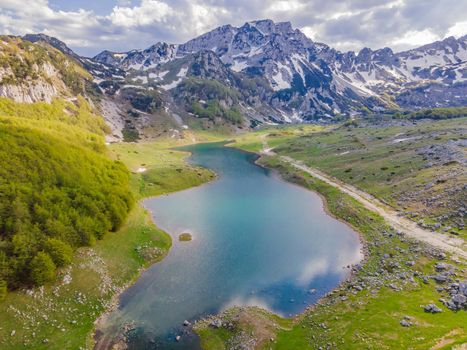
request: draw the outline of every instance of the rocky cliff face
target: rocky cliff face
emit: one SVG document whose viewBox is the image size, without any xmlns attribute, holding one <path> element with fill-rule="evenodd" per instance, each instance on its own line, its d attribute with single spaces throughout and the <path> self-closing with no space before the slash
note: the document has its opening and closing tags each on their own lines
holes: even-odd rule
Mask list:
<svg viewBox="0 0 467 350">
<path fill-rule="evenodd" d="M 1 36 L 0 41 L 0 96 L 12 99 L 16 101 L 29 103 L 39 101 L 49 102 L 56 97 L 72 97 L 84 90 L 85 80 L 91 81 L 92 76 L 75 61 L 73 57 L 58 51 L 67 49 L 65 45 L 57 49 L 44 42 L 35 44 L 29 41 L 15 37 Z M 54 39 L 56 44 L 61 43 Z"/>
<path fill-rule="evenodd" d="M 12 99 L 16 102 L 20 102 L 31 103 L 39 101 L 44 101 L 50 103 L 54 97 L 58 96 L 57 88 L 53 85 L 46 82 L 42 80 L 38 80 L 34 82 L 27 82 L 23 84 L 19 85 L 11 84 L 0 84 L 0 97 L 4 97 Z"/>
</svg>

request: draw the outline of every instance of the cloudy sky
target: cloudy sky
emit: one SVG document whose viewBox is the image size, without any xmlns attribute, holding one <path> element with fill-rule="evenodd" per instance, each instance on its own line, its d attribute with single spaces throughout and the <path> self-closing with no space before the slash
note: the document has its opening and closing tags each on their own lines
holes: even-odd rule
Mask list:
<svg viewBox="0 0 467 350">
<path fill-rule="evenodd" d="M 123 51 L 135 48 L 145 48 L 158 41 L 181 43 L 223 24 L 241 25 L 246 21 L 268 18 L 278 21 L 289 21 L 315 41 L 319 41 L 341 50 L 358 50 L 365 46 L 375 49 L 390 46 L 397 51 L 418 46 L 453 35 L 457 37 L 467 34 L 467 1 L 462 0 L 271 0 L 65 0 L 0 0 L 0 33 L 19 35 L 42 32 L 63 40 L 78 53 L 91 56 L 104 49 Z"/>
</svg>

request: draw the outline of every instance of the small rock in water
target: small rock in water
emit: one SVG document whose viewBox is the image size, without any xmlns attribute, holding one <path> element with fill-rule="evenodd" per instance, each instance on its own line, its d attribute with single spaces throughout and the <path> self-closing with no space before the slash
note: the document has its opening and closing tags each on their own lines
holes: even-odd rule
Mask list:
<svg viewBox="0 0 467 350">
<path fill-rule="evenodd" d="M 189 326 L 190 324 L 190 322 L 186 320 L 183 322 L 184 327 L 185 326 Z"/>
<path fill-rule="evenodd" d="M 179 342 L 181 338 L 180 334 L 179 336 L 178 334 L 175 338 L 176 341 Z"/>
<path fill-rule="evenodd" d="M 189 233 L 183 233 L 179 235 L 179 241 L 184 242 L 193 240 L 192 239 L 192 235 Z"/>
</svg>

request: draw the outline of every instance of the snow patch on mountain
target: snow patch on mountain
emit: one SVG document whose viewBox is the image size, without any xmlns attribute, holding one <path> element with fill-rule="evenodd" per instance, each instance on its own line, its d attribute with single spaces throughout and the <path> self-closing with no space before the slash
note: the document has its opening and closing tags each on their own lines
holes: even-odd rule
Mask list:
<svg viewBox="0 0 467 350">
<path fill-rule="evenodd" d="M 168 84 L 162 85 L 160 87 L 165 90 L 170 90 L 176 88 L 183 80 L 187 75 L 188 69 L 188 67 L 182 67 L 176 76 L 177 78 L 172 82 Z"/>
</svg>

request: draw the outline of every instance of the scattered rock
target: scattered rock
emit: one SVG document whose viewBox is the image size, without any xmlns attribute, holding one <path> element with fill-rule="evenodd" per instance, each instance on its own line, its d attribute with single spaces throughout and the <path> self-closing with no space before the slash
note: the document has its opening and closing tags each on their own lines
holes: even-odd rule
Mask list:
<svg viewBox="0 0 467 350">
<path fill-rule="evenodd" d="M 222 322 L 223 321 L 219 319 L 215 319 L 210 322 L 210 326 L 214 328 L 221 328 L 223 324 Z"/>
<path fill-rule="evenodd" d="M 445 270 L 449 270 L 453 269 L 453 266 L 449 264 L 443 263 L 437 263 L 435 266 L 436 271 L 440 272 Z"/>
<path fill-rule="evenodd" d="M 437 256 L 438 259 L 441 260 L 445 260 L 446 258 L 446 254 L 442 252 L 439 252 Z"/>
<path fill-rule="evenodd" d="M 447 276 L 444 274 L 438 274 L 431 277 L 438 283 L 444 283 L 448 280 L 448 276 Z"/>
<path fill-rule="evenodd" d="M 423 307 L 425 312 L 434 313 L 439 313 L 443 311 L 439 308 L 439 307 L 434 304 L 429 304 Z"/>
<path fill-rule="evenodd" d="M 412 323 L 404 319 L 400 321 L 400 325 L 404 327 L 409 327 L 413 324 Z"/>
<path fill-rule="evenodd" d="M 451 299 L 449 300 L 442 299 L 443 304 L 450 309 L 454 311 L 465 309 L 467 309 L 467 282 L 462 282 L 458 283 L 452 283 L 448 288 Z"/>
</svg>

